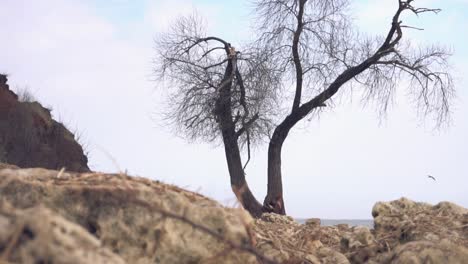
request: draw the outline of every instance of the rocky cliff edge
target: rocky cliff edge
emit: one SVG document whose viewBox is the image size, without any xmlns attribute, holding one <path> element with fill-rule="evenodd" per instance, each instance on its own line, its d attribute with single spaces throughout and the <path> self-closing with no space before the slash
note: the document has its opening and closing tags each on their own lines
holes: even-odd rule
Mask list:
<svg viewBox="0 0 468 264">
<path fill-rule="evenodd" d="M 59 170 L 64 167 L 68 170 L 82 172 L 88 172 L 87 158 L 82 147 L 77 141 L 74 134 L 69 131 L 63 124 L 54 120 L 51 115 L 50 110 L 30 98 L 23 100 L 9 88 L 7 76 L 0 73 L 0 162 L 4 162 L 17 165 L 23 168 L 39 167 Z"/>
</svg>

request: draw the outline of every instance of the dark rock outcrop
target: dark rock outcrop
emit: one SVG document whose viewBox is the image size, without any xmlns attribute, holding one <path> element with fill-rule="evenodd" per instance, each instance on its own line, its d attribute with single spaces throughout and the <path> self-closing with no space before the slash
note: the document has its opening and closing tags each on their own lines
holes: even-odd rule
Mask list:
<svg viewBox="0 0 468 264">
<path fill-rule="evenodd" d="M 18 96 L 9 89 L 6 76 L 0 74 L 0 162 L 4 162 L 24 168 L 39 167 L 51 169 L 60 169 L 64 167 L 68 170 L 80 172 L 85 172 L 89 171 L 87 158 L 82 147 L 75 139 L 74 135 L 62 124 L 52 119 L 50 111 L 37 102 L 22 102 L 18 100 Z"/>
</svg>

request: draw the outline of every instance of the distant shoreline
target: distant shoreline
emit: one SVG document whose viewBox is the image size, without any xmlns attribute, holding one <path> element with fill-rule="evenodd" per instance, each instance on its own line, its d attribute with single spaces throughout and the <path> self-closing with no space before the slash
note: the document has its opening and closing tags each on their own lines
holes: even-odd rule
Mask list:
<svg viewBox="0 0 468 264">
<path fill-rule="evenodd" d="M 321 226 L 332 226 L 340 224 L 347 224 L 350 226 L 365 226 L 373 229 L 374 223 L 375 222 L 371 219 L 320 219 L 321 221 Z M 303 224 L 308 220 L 306 219 L 300 218 L 295 220 L 300 223 Z"/>
</svg>

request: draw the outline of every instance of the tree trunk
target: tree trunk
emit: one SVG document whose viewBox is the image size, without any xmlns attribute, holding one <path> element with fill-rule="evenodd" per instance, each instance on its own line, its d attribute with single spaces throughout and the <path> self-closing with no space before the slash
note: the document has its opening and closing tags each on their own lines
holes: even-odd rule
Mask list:
<svg viewBox="0 0 468 264">
<path fill-rule="evenodd" d="M 291 128 L 306 116 L 314 109 L 318 107 L 324 107 L 326 101 L 336 94 L 343 84 L 364 71 L 386 54 L 387 53 L 377 53 L 377 54 L 369 58 L 358 65 L 350 68 L 346 70 L 336 78 L 334 82 L 325 90 L 308 102 L 292 110 L 291 114 L 286 117 L 281 124 L 277 126 L 270 141 L 268 153 L 268 186 L 267 195 L 264 201 L 263 208 L 264 212 L 271 212 L 285 215 L 285 208 L 283 199 L 281 165 L 281 152 L 283 144 Z"/>
<path fill-rule="evenodd" d="M 244 170 L 242 164 L 241 157 L 236 132 L 235 124 L 232 117 L 231 98 L 231 92 L 232 80 L 234 76 L 235 64 L 235 56 L 229 60 L 221 86 L 219 90 L 219 96 L 216 102 L 215 113 L 219 123 L 222 135 L 228 169 L 230 175 L 231 187 L 238 200 L 241 204 L 253 217 L 258 218 L 262 213 L 262 205 L 256 200 L 246 182 Z"/>
<path fill-rule="evenodd" d="M 269 143 L 268 156 L 268 184 L 267 195 L 263 204 L 263 210 L 266 212 L 271 212 L 283 215 L 287 214 L 286 213 L 283 197 L 282 182 L 282 174 L 281 159 L 282 147 L 291 129 L 310 112 L 313 107 L 309 109 L 302 106 L 292 111 L 292 113 L 285 118 L 281 124 L 277 126 Z"/>
<path fill-rule="evenodd" d="M 262 206 L 256 199 L 253 195 L 246 181 L 237 140 L 233 130 L 222 130 L 226 158 L 231 182 L 231 187 L 238 200 L 242 205 L 253 217 L 257 218 L 261 216 L 262 212 Z"/>
<path fill-rule="evenodd" d="M 286 118 L 284 122 L 279 125 L 275 130 L 271 140 L 270 141 L 268 151 L 268 186 L 267 195 L 264 201 L 263 210 L 267 212 L 271 212 L 283 215 L 287 214 L 286 213 L 283 197 L 282 183 L 281 162 L 281 153 L 283 144 L 289 132 L 293 125 L 288 122 L 290 118 Z"/>
</svg>

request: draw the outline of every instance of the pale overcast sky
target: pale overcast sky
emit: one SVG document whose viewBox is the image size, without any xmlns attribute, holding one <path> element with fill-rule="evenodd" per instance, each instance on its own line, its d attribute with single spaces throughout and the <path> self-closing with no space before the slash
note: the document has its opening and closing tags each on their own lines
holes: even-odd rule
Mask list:
<svg viewBox="0 0 468 264">
<path fill-rule="evenodd" d="M 10 73 L 10 84 L 14 90 L 26 87 L 46 106 L 51 106 L 55 118 L 63 121 L 73 130 L 80 131 L 90 153 L 89 159 L 92 170 L 111 172 L 127 170 L 130 174 L 148 177 L 197 191 L 226 204 L 234 205 L 235 199 L 231 190 L 222 147 L 205 144 L 190 144 L 174 135 L 158 121 L 157 113 L 161 111 L 163 92 L 152 79 L 154 37 L 179 15 L 190 13 L 195 7 L 209 22 L 211 33 L 230 40 L 232 44 L 245 42 L 250 36 L 250 5 L 248 0 L 225 1 L 215 0 L 40 0 L 0 0 L 0 33 L 0 72 Z M 287 213 L 295 217 L 348 218 L 371 218 L 371 208 L 376 201 L 396 199 L 403 196 L 415 200 L 433 203 L 446 200 L 468 207 L 468 92 L 467 88 L 468 58 L 468 0 L 416 0 L 416 4 L 427 7 L 438 7 L 445 10 L 438 15 L 427 14 L 418 19 L 413 17 L 410 24 L 427 30 L 404 35 L 419 43 L 434 42 L 454 48 L 453 61 L 457 92 L 451 127 L 440 131 L 432 130 L 433 122 L 420 122 L 413 108 L 404 100 L 405 88 L 400 86 L 398 100 L 385 120 L 380 123 L 373 108 L 363 108 L 357 100 L 343 104 L 296 128 L 285 143 L 283 154 L 284 191 Z M 387 31 L 397 0 L 354 0 L 353 5 L 356 24 L 364 31 L 371 33 L 383 33 Z M 257 198 L 262 202 L 266 192 L 266 145 L 257 149 L 247 171 L 247 180 Z M 427 178 L 428 173 L 436 177 L 436 182 Z"/>
</svg>

